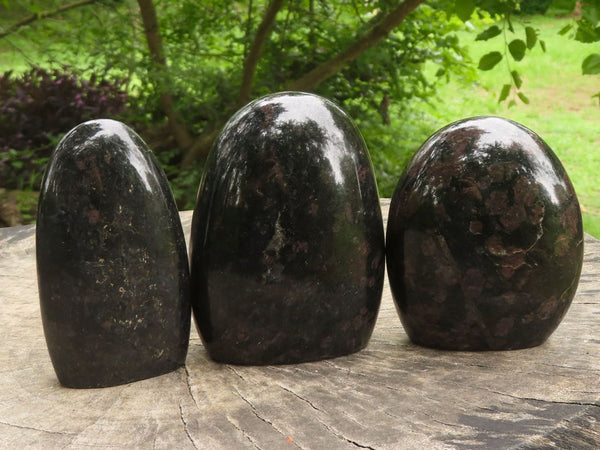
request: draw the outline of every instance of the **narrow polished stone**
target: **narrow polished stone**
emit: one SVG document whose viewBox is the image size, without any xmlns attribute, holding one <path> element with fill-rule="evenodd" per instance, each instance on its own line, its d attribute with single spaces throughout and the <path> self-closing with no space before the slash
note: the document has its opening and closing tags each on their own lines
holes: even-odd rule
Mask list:
<svg viewBox="0 0 600 450">
<path fill-rule="evenodd" d="M 198 329 L 211 358 L 217 361 L 239 364 L 278 364 L 323 359 L 355 352 L 366 346 L 373 329 L 381 298 L 384 270 L 384 235 L 376 185 L 368 152 L 359 131 L 347 115 L 331 102 L 311 94 L 287 92 L 268 96 L 253 102 L 238 112 L 226 125 L 209 156 L 193 216 L 191 242 L 192 303 Z"/>
<path fill-rule="evenodd" d="M 77 126 L 63 138 L 52 155 L 43 183 L 40 197 L 36 237 L 38 281 L 43 325 L 49 353 L 59 381 L 66 387 L 87 388 L 118 385 L 166 373 L 184 365 L 188 346 L 191 312 L 189 297 L 189 273 L 184 237 L 177 210 L 165 176 L 143 141 L 127 125 L 111 120 L 94 120 Z"/>
<path fill-rule="evenodd" d="M 557 327 L 566 313 L 576 291 L 583 260 L 583 235 L 580 209 L 574 189 L 561 163 L 546 143 L 530 130 L 512 121 L 493 117 L 478 117 L 453 123 L 434 134 L 417 152 L 402 175 L 392 198 L 387 229 L 387 263 L 391 289 L 403 325 L 412 341 L 425 346 L 462 350 L 495 350 L 531 347 L 543 343 Z"/>
</svg>

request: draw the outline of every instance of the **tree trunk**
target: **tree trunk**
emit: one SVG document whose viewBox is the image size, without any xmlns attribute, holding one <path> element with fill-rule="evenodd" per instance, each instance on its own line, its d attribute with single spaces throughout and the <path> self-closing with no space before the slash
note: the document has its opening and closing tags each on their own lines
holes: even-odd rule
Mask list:
<svg viewBox="0 0 600 450">
<path fill-rule="evenodd" d="M 142 16 L 147 44 L 154 63 L 158 72 L 165 74 L 167 70 L 166 62 L 155 9 L 152 0 L 138 0 L 139 9 Z M 163 83 L 159 83 L 158 87 L 159 91 L 159 97 L 163 111 L 167 117 L 169 128 L 175 139 L 179 148 L 185 150 L 192 146 L 193 140 L 190 134 L 186 128 L 182 123 L 179 115 L 175 108 L 175 103 L 172 96 L 165 87 Z"/>
<path fill-rule="evenodd" d="M 189 167 L 196 161 L 205 159 L 208 155 L 215 139 L 216 139 L 220 131 L 220 127 L 219 127 L 209 132 L 206 132 L 197 138 L 189 150 L 186 152 L 182 161 L 182 167 Z"/>
<path fill-rule="evenodd" d="M 358 39 L 345 50 L 333 58 L 321 64 L 297 80 L 288 85 L 288 89 L 293 90 L 310 90 L 330 77 L 338 73 L 344 67 L 387 36 L 394 28 L 404 21 L 408 14 L 417 8 L 417 7 L 426 0 L 405 0 L 379 22 L 375 25 L 364 35 Z"/>
<path fill-rule="evenodd" d="M 272 0 L 267 9 L 245 58 L 242 77 L 242 83 L 240 89 L 236 106 L 238 108 L 242 107 L 250 100 L 255 71 L 264 45 L 267 39 L 278 12 L 281 8 L 285 0 Z M 205 133 L 198 138 L 185 154 L 182 163 L 183 168 L 189 166 L 196 161 L 205 158 L 208 154 L 216 137 L 218 136 L 220 130 L 218 126 L 217 128 Z"/>
<path fill-rule="evenodd" d="M 297 80 L 289 84 L 288 89 L 293 90 L 311 90 L 319 84 L 337 73 L 363 53 L 386 37 L 396 26 L 403 22 L 405 18 L 425 0 L 406 0 L 395 9 L 374 24 L 368 32 L 358 39 L 345 50 L 333 58 L 321 64 L 308 73 Z M 182 166 L 189 166 L 195 161 L 206 157 L 214 141 L 218 135 L 220 126 L 199 137 L 185 156 Z M 241 90 L 239 99 L 250 97 L 252 77 L 260 56 L 260 51 L 268 33 L 267 28 L 259 46 L 258 35 L 260 31 L 260 26 L 252 46 L 258 48 L 258 52 L 254 58 L 253 66 L 245 63 L 245 71 L 250 80 L 250 86 L 244 98 Z M 273 8 L 277 0 L 273 0 L 269 8 Z M 251 58 L 252 50 L 248 54 L 247 60 Z M 263 22 L 267 21 L 268 10 Z"/>
<path fill-rule="evenodd" d="M 242 81 L 237 103 L 238 108 L 244 105 L 250 100 L 255 71 L 265 42 L 266 42 L 269 32 L 275 20 L 277 13 L 282 7 L 284 0 L 272 0 L 258 29 L 244 62 Z"/>
<path fill-rule="evenodd" d="M 389 107 L 391 103 L 391 99 L 389 95 L 385 94 L 382 99 L 379 106 L 379 111 L 381 115 L 383 124 L 389 126 L 391 123 L 389 112 Z"/>
</svg>

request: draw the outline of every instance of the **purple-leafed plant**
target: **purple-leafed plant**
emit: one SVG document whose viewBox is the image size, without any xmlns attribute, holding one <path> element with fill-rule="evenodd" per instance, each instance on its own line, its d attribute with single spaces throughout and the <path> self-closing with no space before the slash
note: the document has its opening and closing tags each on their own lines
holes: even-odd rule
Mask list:
<svg viewBox="0 0 600 450">
<path fill-rule="evenodd" d="M 57 141 L 63 134 L 81 122 L 94 118 L 118 118 L 124 111 L 128 98 L 122 87 L 123 83 L 118 80 L 109 80 L 92 75 L 86 79 L 69 72 L 68 68 L 51 70 L 34 67 L 26 73 L 16 76 L 10 71 L 0 75 L 0 186 L 12 189 L 38 189 L 44 165 Z"/>
</svg>

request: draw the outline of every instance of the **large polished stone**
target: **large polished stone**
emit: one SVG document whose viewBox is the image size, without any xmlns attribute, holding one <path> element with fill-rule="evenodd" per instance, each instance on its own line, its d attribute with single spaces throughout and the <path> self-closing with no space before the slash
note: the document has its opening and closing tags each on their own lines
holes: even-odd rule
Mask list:
<svg viewBox="0 0 600 450">
<path fill-rule="evenodd" d="M 95 120 L 77 126 L 63 138 L 52 155 L 44 180 L 40 197 L 36 240 L 38 279 L 42 317 L 48 349 L 59 381 L 67 387 L 85 388 L 117 385 L 158 375 L 174 370 L 185 363 L 190 328 L 189 275 L 185 243 L 178 212 L 164 175 L 144 143 L 130 128 L 113 120 Z"/>
<path fill-rule="evenodd" d="M 384 271 L 384 236 L 377 191 L 370 161 L 364 141 L 354 123 L 334 104 L 315 95 L 300 93 L 279 93 L 257 100 L 240 110 L 225 126 L 209 157 L 194 213 L 191 238 L 192 304 L 199 331 L 210 356 L 217 361 L 240 364 L 265 364 L 294 363 L 343 355 L 363 349 L 369 340 L 380 304 Z"/>
<path fill-rule="evenodd" d="M 410 339 L 418 344 L 439 348 L 465 350 L 514 349 L 539 345 L 549 337 L 565 315 L 577 288 L 583 257 L 583 235 L 580 209 L 574 189 L 562 165 L 549 147 L 535 133 L 514 122 L 494 117 L 479 117 L 456 122 L 435 133 L 418 151 L 402 175 L 392 199 L 387 228 L 387 259 L 390 284 L 400 317 Z"/>
</svg>

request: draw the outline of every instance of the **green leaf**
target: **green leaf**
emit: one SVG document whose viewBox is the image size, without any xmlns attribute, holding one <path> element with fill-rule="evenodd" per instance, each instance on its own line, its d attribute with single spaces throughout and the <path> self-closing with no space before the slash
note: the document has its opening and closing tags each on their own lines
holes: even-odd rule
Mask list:
<svg viewBox="0 0 600 450">
<path fill-rule="evenodd" d="M 516 70 L 513 70 L 511 73 L 512 78 L 517 89 L 521 89 L 520 88 L 522 85 L 522 80 L 519 74 Z"/>
<path fill-rule="evenodd" d="M 524 41 L 520 39 L 515 39 L 510 42 L 508 46 L 510 54 L 511 54 L 515 61 L 521 61 L 525 55 L 525 51 L 527 47 Z"/>
<path fill-rule="evenodd" d="M 501 61 L 503 57 L 501 53 L 497 51 L 493 51 L 486 54 L 482 56 L 477 67 L 481 70 L 485 71 L 490 70 L 495 66 Z"/>
<path fill-rule="evenodd" d="M 577 30 L 575 34 L 575 40 L 585 43 L 592 43 L 600 40 L 600 27 L 596 27 L 586 21 L 578 21 L 578 26 Z"/>
<path fill-rule="evenodd" d="M 498 99 L 498 103 L 500 103 L 507 99 L 510 93 L 511 87 L 513 87 L 509 84 L 505 84 L 502 89 Z"/>
<path fill-rule="evenodd" d="M 560 29 L 558 33 L 559 35 L 563 36 L 567 33 L 573 28 L 573 24 L 567 24 L 567 25 Z"/>
<path fill-rule="evenodd" d="M 441 68 L 437 70 L 435 75 L 436 77 L 440 77 L 446 74 L 446 70 L 443 68 Z"/>
<path fill-rule="evenodd" d="M 597 24 L 600 20 L 600 2 L 596 1 L 584 1 L 581 8 L 582 17 L 592 24 Z"/>
<path fill-rule="evenodd" d="M 576 0 L 554 0 L 548 9 L 546 14 L 551 15 L 564 15 L 572 13 L 574 11 L 576 4 Z"/>
<path fill-rule="evenodd" d="M 520 92 L 516 94 L 518 95 L 518 96 L 524 104 L 529 104 L 530 102 L 530 101 L 526 95 Z"/>
<path fill-rule="evenodd" d="M 546 51 L 546 44 L 544 40 L 540 40 L 539 42 L 542 50 L 545 54 Z"/>
<path fill-rule="evenodd" d="M 493 25 L 488 28 L 479 34 L 477 36 L 475 40 L 478 41 L 482 41 L 480 40 L 486 41 L 500 34 L 501 34 L 501 30 L 497 25 Z"/>
<path fill-rule="evenodd" d="M 464 22 L 469 20 L 475 8 L 475 4 L 474 0 L 456 0 L 455 6 L 455 10 L 458 17 Z"/>
<path fill-rule="evenodd" d="M 528 26 L 526 28 L 525 26 L 526 40 L 526 44 L 528 49 L 532 49 L 535 45 L 537 41 L 537 33 L 532 27 Z"/>
<path fill-rule="evenodd" d="M 34 5 L 29 6 L 28 11 L 35 15 L 39 15 L 44 9 L 41 5 L 36 4 L 32 4 Z"/>
<path fill-rule="evenodd" d="M 600 54 L 591 54 L 587 56 L 584 60 L 582 64 L 582 73 L 585 75 L 600 74 Z"/>
<path fill-rule="evenodd" d="M 508 107 L 509 109 L 515 106 L 516 106 L 516 102 L 515 100 L 511 100 L 508 104 Z"/>
</svg>

